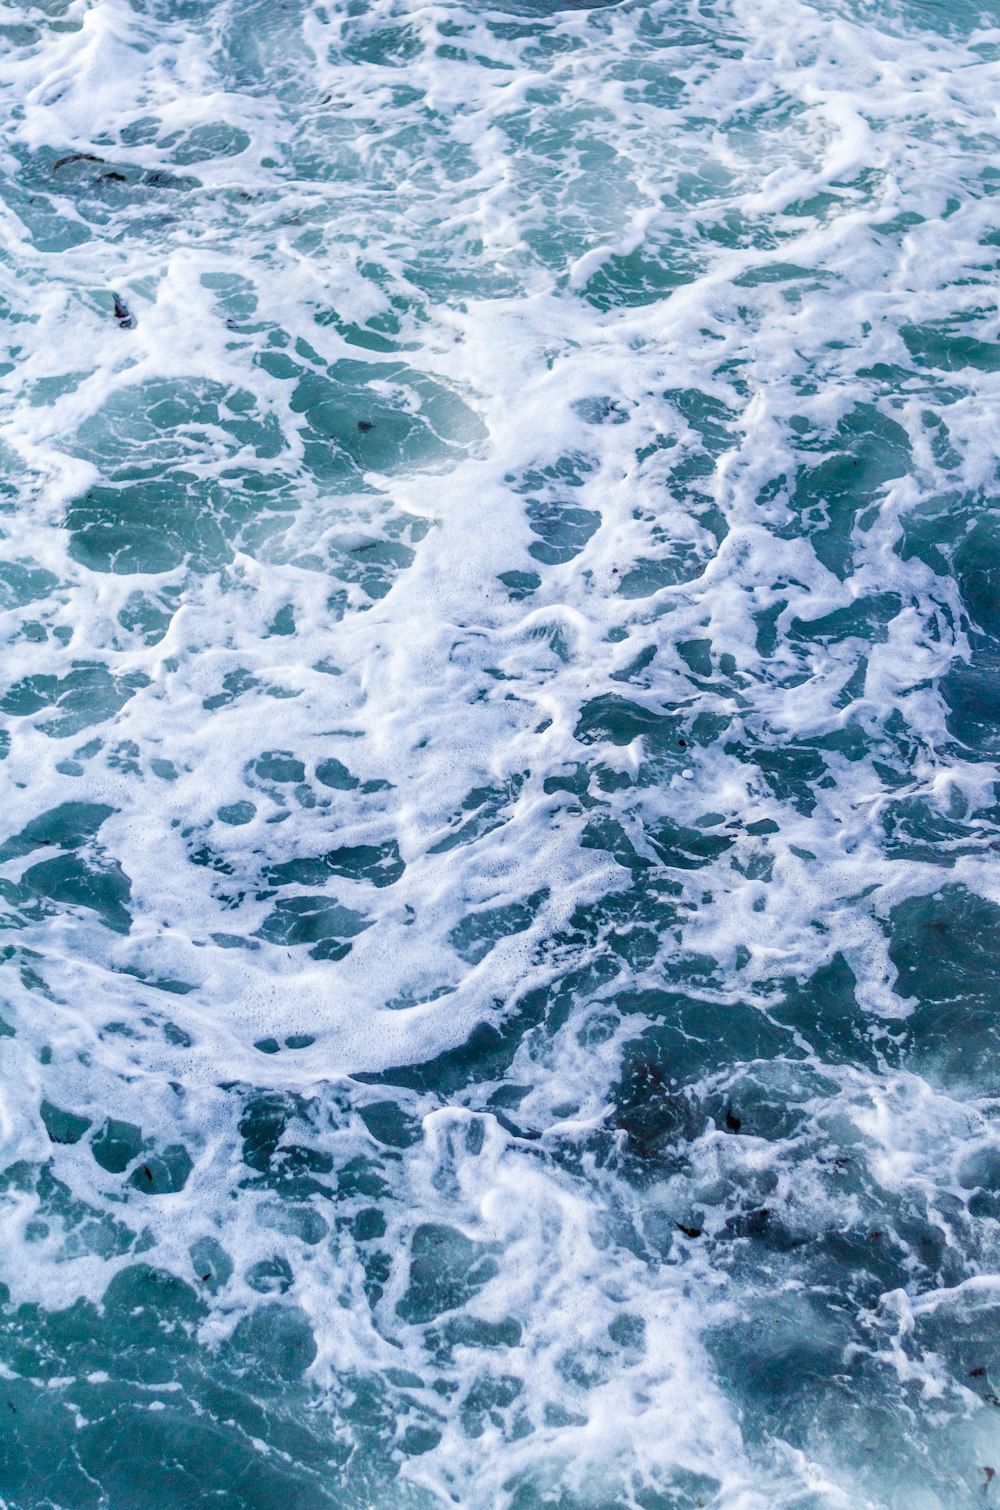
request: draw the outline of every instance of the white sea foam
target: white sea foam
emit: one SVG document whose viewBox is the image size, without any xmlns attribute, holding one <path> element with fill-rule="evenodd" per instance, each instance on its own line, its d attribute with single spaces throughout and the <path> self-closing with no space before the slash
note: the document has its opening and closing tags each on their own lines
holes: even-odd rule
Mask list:
<svg viewBox="0 0 1000 1510">
<path fill-rule="evenodd" d="M 995 349 L 996 17 L 922 30 L 913 12 L 787 0 L 554 11 L 408 4 L 180 7 L 72 0 L 59 15 L 12 5 L 0 76 L 4 96 L 1 300 L 9 307 L 0 442 L 13 507 L 3 514 L 5 727 L 3 854 L 13 924 L 1 1135 L 7 1164 L 51 1157 L 39 1100 L 142 1126 L 142 1155 L 181 1144 L 194 1165 L 181 1190 L 153 1200 L 94 1162 L 88 1140 L 54 1147 L 58 1179 L 98 1217 L 90 1238 L 65 1214 L 39 1236 L 37 1191 L 12 1186 L 3 1217 L 4 1275 L 17 1301 L 95 1299 L 139 1251 L 108 1237 L 114 1217 L 148 1233 L 148 1260 L 190 1277 L 190 1246 L 211 1233 L 236 1260 L 202 1329 L 218 1345 L 261 1300 L 246 1274 L 281 1248 L 319 1349 L 311 1373 L 336 1419 L 348 1374 L 410 1368 L 438 1443 L 402 1470 L 427 1503 L 538 1504 L 882 1505 L 915 1491 L 914 1455 L 893 1457 L 881 1482 L 835 1414 L 773 1448 L 774 1428 L 748 1430 L 705 1338 L 746 1328 L 767 1276 L 712 1260 L 676 1227 L 724 1233 L 741 1180 L 767 1214 L 796 1197 L 798 1238 L 845 1230 L 895 1200 L 915 1287 L 923 1260 L 903 1218 L 917 1209 L 960 1252 L 946 1209 L 956 1166 L 990 1143 L 992 1110 L 952 1085 L 805 1058 L 728 1055 L 696 1087 L 716 1118 L 636 1194 L 600 1142 L 643 1141 L 612 1109 L 626 1045 L 665 1019 L 664 991 L 767 1019 L 786 985 L 846 959 L 870 1041 L 886 1052 L 916 1003 L 892 956 L 892 909 L 948 885 L 1000 903 L 988 830 L 943 849 L 892 850 L 885 825 L 903 798 L 971 820 L 993 805 L 994 766 L 955 745 L 938 680 L 972 651 L 957 582 L 905 532 L 936 499 L 977 500 L 995 484 L 997 368 L 982 355 L 920 363 L 919 343 L 959 329 Z M 528 1015 L 511 1070 L 521 1133 L 505 1130 L 487 1086 L 407 1092 L 415 1140 L 392 1158 L 384 1294 L 370 1303 L 359 1248 L 319 1201 L 246 1188 L 232 1084 L 302 1096 L 311 1140 L 340 1169 L 375 1145 L 359 1113 L 387 1095 L 350 1077 L 421 1063 Z M 498 1350 L 457 1343 L 432 1390 L 425 1314 L 404 1320 L 413 1234 L 438 1223 L 497 1266 L 462 1304 L 470 1324 L 516 1322 L 516 1340 Z M 665 824 L 726 840 L 639 915 L 580 923 L 642 877 L 662 874 Z M 871 1349 L 927 1393 L 936 1367 L 910 1347 L 916 1320 L 993 1284 L 987 1273 L 899 1300 L 900 1335 Z M 55 851 L 129 880 L 124 921 L 74 884 L 30 879 Z M 774 1135 L 726 1137 L 715 1124 L 736 1094 L 802 1118 Z M 345 957 L 311 957 L 294 901 L 320 896 Z M 32 822 L 78 801 L 109 809 L 73 847 Z M 655 939 L 601 975 L 610 935 L 638 938 L 646 921 Z M 821 1323 L 793 1309 L 803 1277 L 784 1274 L 788 1335 Z M 934 1425 L 949 1466 L 967 1446 L 943 1414 Z M 766 758 L 808 748 L 815 762 L 801 779 Z M 586 806 L 571 783 L 578 763 L 603 773 Z M 848 1190 L 829 1175 L 841 1137 L 854 1164 Z M 847 1346 L 833 1323 L 819 1353 L 832 1372 Z M 310 1043 L 271 1054 L 253 1045 L 299 1035 Z M 856 632 L 815 628 L 859 610 Z M 557 1004 L 537 1027 L 534 992 Z M 639 1498 L 673 1481 L 677 1500 Z"/>
</svg>

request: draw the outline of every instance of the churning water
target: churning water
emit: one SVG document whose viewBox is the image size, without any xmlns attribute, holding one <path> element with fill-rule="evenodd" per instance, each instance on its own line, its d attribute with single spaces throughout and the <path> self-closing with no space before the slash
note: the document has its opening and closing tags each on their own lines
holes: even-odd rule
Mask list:
<svg viewBox="0 0 1000 1510">
<path fill-rule="evenodd" d="M 541 1510 L 947 1509 L 1000 1504 L 1000 342 L 1000 8 L 954 0 L 577 0 L 11 0 L 0 24 L 0 885 L 4 967 L 0 974 L 0 1501 L 11 1510 Z"/>
</svg>

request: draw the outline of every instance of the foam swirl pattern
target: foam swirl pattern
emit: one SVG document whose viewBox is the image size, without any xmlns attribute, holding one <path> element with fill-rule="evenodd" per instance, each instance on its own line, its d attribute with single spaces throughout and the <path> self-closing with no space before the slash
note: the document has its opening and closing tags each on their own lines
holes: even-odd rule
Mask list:
<svg viewBox="0 0 1000 1510">
<path fill-rule="evenodd" d="M 446 1504 L 507 1510 L 818 1510 L 987 1506 L 1000 1494 L 1000 787 L 1000 519 L 997 515 L 1000 15 L 995 0 L 622 0 L 621 4 L 438 0 L 11 0 L 0 14 L 0 1154 L 0 1502 L 12 1510 L 426 1510 Z"/>
</svg>

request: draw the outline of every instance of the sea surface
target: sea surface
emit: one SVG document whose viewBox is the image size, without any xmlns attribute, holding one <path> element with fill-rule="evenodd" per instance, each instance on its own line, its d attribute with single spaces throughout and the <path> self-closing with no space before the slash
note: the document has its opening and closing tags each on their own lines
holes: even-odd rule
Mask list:
<svg viewBox="0 0 1000 1510">
<path fill-rule="evenodd" d="M 942 1510 L 1000 1504 L 1000 0 L 35 0 L 0 9 L 0 1506 L 13 1510 Z"/>
</svg>

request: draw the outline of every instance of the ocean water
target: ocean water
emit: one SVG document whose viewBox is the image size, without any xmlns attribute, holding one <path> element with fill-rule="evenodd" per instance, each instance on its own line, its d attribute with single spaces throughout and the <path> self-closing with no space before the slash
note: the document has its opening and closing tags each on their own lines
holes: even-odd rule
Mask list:
<svg viewBox="0 0 1000 1510">
<path fill-rule="evenodd" d="M 0 18 L 0 1498 L 5 1510 L 694 1510 L 954 1510 L 1000 1502 L 1000 314 L 1000 7 L 995 0 L 132 0 L 8 0 Z"/>
</svg>

